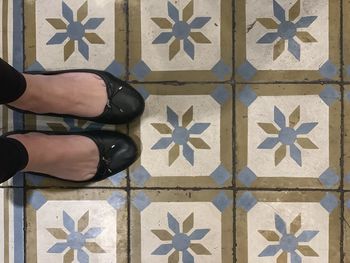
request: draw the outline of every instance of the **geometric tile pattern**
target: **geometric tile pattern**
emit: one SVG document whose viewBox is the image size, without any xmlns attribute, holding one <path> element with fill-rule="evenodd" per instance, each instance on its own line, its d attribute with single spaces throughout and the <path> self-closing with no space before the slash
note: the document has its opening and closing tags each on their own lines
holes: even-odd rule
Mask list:
<svg viewBox="0 0 350 263">
<path fill-rule="evenodd" d="M 235 60 L 239 80 L 262 81 L 284 80 L 289 81 L 305 81 L 325 79 L 340 80 L 340 43 L 339 39 L 340 19 L 340 1 L 318 0 L 264 0 L 257 3 L 253 0 L 237 1 L 237 8 L 236 25 L 236 43 L 235 48 L 238 52 Z M 249 62 L 250 67 L 242 67 Z"/>
<path fill-rule="evenodd" d="M 26 26 L 25 30 L 26 44 L 25 49 L 26 55 L 25 68 L 28 70 L 54 70 L 66 68 L 94 68 L 108 71 L 117 76 L 123 76 L 125 73 L 125 42 L 126 35 L 118 32 L 124 32 L 126 27 L 125 14 L 123 11 L 123 1 L 116 0 L 103 1 L 103 6 L 96 0 L 74 1 L 70 0 L 50 2 L 41 0 L 37 1 L 25 1 L 25 22 Z"/>
<path fill-rule="evenodd" d="M 83 262 L 95 262 L 101 260 L 105 262 L 126 262 L 126 252 L 125 248 L 126 244 L 127 217 L 126 212 L 126 193 L 121 191 L 107 190 L 97 192 L 93 190 L 78 190 L 74 192 L 62 190 L 34 190 L 27 193 L 27 199 L 28 201 L 26 209 L 27 217 L 30 223 L 27 227 L 27 238 L 30 242 L 27 243 L 27 252 L 26 256 L 28 262 L 46 262 L 49 260 L 53 262 L 70 262 L 74 261 Z"/>
<path fill-rule="evenodd" d="M 230 80 L 232 71 L 232 48 L 232 38 L 230 25 L 232 24 L 231 19 L 232 6 L 231 1 L 212 1 L 206 0 L 202 1 L 190 0 L 183 1 L 167 0 L 138 0 L 133 2 L 130 11 L 130 62 L 132 78 L 139 81 L 148 80 L 171 80 L 176 81 L 180 79 L 191 81 Z"/>
<path fill-rule="evenodd" d="M 239 192 L 237 201 L 240 206 L 237 211 L 236 221 L 237 223 L 237 229 L 236 236 L 238 245 L 237 250 L 237 256 L 238 262 L 339 262 L 340 258 L 339 253 L 339 242 L 334 242 L 331 240 L 339 240 L 340 236 L 340 223 L 338 218 L 340 214 L 339 199 L 339 195 L 335 193 L 326 194 L 323 192 L 256 192 L 249 195 L 256 200 L 254 204 L 244 209 L 244 205 L 247 201 L 246 197 L 247 193 Z M 256 220 L 257 217 L 264 218 L 264 220 Z"/>
<path fill-rule="evenodd" d="M 56 0 L 0 0 L 0 57 L 21 71 L 85 68 L 106 70 L 134 85 L 146 100 L 146 110 L 142 118 L 127 126 L 104 125 L 83 121 L 18 113 L 0 105 L 0 133 L 24 128 L 53 131 L 116 130 L 133 136 L 141 150 L 138 161 L 129 169 L 101 182 L 90 184 L 76 184 L 30 174 L 20 174 L 0 186 L 0 262 L 222 262 L 254 263 L 259 262 L 349 262 L 350 238 L 348 223 L 350 219 L 350 139 L 350 106 L 349 1 L 334 0 L 182 0 Z"/>
<path fill-rule="evenodd" d="M 13 189 L 7 188 L 0 188 L 0 214 L 2 215 L 0 219 L 0 258 L 1 262 L 24 262 L 24 239 L 23 222 L 24 217 L 23 200 L 23 189 L 17 188 Z"/>
<path fill-rule="evenodd" d="M 340 178 L 340 129 L 341 125 L 340 114 L 341 109 L 340 90 L 336 85 L 310 85 L 301 87 L 289 84 L 271 85 L 261 84 L 257 85 L 237 85 L 236 122 L 237 135 L 240 139 L 237 144 L 236 153 L 238 168 L 237 185 L 253 187 L 288 187 L 335 188 L 339 186 Z"/>
<path fill-rule="evenodd" d="M 233 218 L 232 209 L 232 195 L 228 192 L 211 191 L 189 192 L 172 191 L 161 191 L 157 192 L 151 191 L 138 191 L 132 192 L 132 198 L 133 202 L 131 218 L 131 230 L 133 233 L 131 243 L 131 262 L 211 262 L 215 261 L 222 262 L 232 262 L 232 222 Z M 141 193 L 149 199 L 148 205 L 142 209 L 137 205 Z M 218 195 L 221 199 L 221 210 L 217 205 Z M 157 217 L 157 221 L 152 219 Z"/>
<path fill-rule="evenodd" d="M 200 185 L 207 186 L 215 186 L 232 185 L 231 165 L 232 161 L 231 148 L 231 123 L 232 119 L 231 110 L 231 92 L 229 86 L 203 85 L 186 85 L 182 87 L 158 85 L 144 85 L 141 92 L 146 98 L 146 109 L 140 120 L 131 126 L 131 133 L 141 141 L 140 147 L 142 151 L 139 160 L 130 168 L 132 184 L 136 186 L 196 186 Z M 211 161 L 207 162 L 208 157 Z"/>
<path fill-rule="evenodd" d="M 344 119 L 344 126 L 345 130 L 344 135 L 344 185 L 345 189 L 350 190 L 350 156 L 348 152 L 350 148 L 350 140 L 349 136 L 350 128 L 350 120 L 348 116 L 347 115 Z M 345 87 L 344 94 L 344 111 L 347 112 L 350 108 L 350 88 L 347 84 Z"/>
</svg>

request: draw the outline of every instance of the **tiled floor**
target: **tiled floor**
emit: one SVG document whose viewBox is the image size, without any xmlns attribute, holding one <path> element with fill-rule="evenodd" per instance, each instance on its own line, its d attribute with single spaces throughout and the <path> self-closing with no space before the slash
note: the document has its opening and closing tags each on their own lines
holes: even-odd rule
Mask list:
<svg viewBox="0 0 350 263">
<path fill-rule="evenodd" d="M 96 184 L 74 184 L 27 174 L 20 174 L 0 186 L 0 263 L 48 263 L 94 262 L 107 263 L 220 263 L 325 263 L 350 262 L 350 90 L 350 0 L 61 0 L 0 0 L 0 56 L 20 70 L 30 71 L 75 68 L 94 68 L 106 70 L 132 83 L 145 98 L 146 110 L 142 118 L 129 125 L 113 126 L 68 119 L 19 114 L 4 107 L 0 108 L 0 123 L 3 132 L 20 129 L 62 130 L 109 129 L 127 133 L 137 141 L 142 151 L 136 163 L 127 170 Z"/>
</svg>

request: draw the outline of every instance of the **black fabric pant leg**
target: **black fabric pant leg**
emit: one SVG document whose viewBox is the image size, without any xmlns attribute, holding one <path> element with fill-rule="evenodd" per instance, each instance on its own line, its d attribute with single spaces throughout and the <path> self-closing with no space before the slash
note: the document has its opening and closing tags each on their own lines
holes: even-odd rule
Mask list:
<svg viewBox="0 0 350 263">
<path fill-rule="evenodd" d="M 3 60 L 0 57 L 0 104 L 4 104 L 12 102 L 18 99 L 25 92 L 26 86 L 26 81 L 23 75 L 16 70 L 11 66 Z"/>
<path fill-rule="evenodd" d="M 27 166 L 28 162 L 28 154 L 26 149 L 23 144 L 16 140 L 11 138 L 0 137 L 0 184 L 6 181 L 12 177 L 18 172 L 22 170 Z"/>
</svg>

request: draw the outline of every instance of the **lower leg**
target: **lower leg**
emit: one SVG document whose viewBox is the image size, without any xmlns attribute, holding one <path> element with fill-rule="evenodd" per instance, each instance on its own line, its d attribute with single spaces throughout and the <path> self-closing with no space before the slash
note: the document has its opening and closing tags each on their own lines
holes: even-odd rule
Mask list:
<svg viewBox="0 0 350 263">
<path fill-rule="evenodd" d="M 26 83 L 25 79 L 22 74 L 18 72 L 12 67 L 3 60 L 0 57 L 0 104 L 3 104 L 12 102 L 16 100 L 22 96 L 26 89 Z"/>
<path fill-rule="evenodd" d="M 28 162 L 28 154 L 24 146 L 18 141 L 14 139 L 10 138 L 0 138 L 0 183 L 4 182 L 12 177 L 18 172 L 25 168 Z"/>
<path fill-rule="evenodd" d="M 27 84 L 26 92 L 17 100 L 9 104 L 10 106 L 37 113 L 53 113 L 66 114 L 87 117 L 95 117 L 99 115 L 103 112 L 108 100 L 105 82 L 97 75 L 89 73 L 82 73 L 69 73 L 54 75 L 39 75 L 23 74 Z"/>
<path fill-rule="evenodd" d="M 30 133 L 26 134 L 16 134 L 8 136 L 8 138 L 12 138 L 17 140 L 25 146 L 29 156 L 28 163 L 22 171 L 29 172 L 34 172 L 46 174 L 63 179 L 66 179 L 74 181 L 84 181 L 92 178 L 96 173 L 99 160 L 99 152 L 95 143 L 90 139 L 83 136 L 71 135 L 63 136 L 47 135 L 40 133 Z"/>
</svg>

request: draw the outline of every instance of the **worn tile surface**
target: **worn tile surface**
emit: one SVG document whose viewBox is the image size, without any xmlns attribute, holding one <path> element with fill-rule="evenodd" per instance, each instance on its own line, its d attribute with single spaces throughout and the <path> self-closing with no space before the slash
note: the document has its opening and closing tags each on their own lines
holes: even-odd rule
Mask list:
<svg viewBox="0 0 350 263">
<path fill-rule="evenodd" d="M 239 192 L 237 202 L 236 235 L 238 247 L 237 248 L 237 258 L 238 262 L 321 262 L 339 262 L 340 232 L 340 203 L 338 194 L 321 192 Z M 264 220 L 257 220 L 257 218 L 264 218 Z"/>
<path fill-rule="evenodd" d="M 23 189 L 18 188 L 14 189 L 6 188 L 0 188 L 0 255 L 0 262 L 24 262 L 24 239 L 23 222 L 24 217 L 23 200 Z"/>
<path fill-rule="evenodd" d="M 228 191 L 201 191 L 197 192 L 185 191 L 167 191 L 166 190 L 157 192 L 151 191 L 136 191 L 132 192 L 131 232 L 133 233 L 132 237 L 131 252 L 131 262 L 232 262 L 232 228 L 233 224 L 232 203 L 232 192 Z"/>
<path fill-rule="evenodd" d="M 232 60 L 232 37 L 231 33 L 232 19 L 232 5 L 231 0 L 219 1 L 204 0 L 200 1 L 192 0 L 179 1 L 171 0 L 167 1 L 161 0 L 136 0 L 130 2 L 130 61 L 132 78 L 138 80 L 173 80 L 177 81 L 188 80 L 194 81 L 217 80 L 229 80 L 231 76 Z"/>
<path fill-rule="evenodd" d="M 284 0 L 264 0 L 257 2 L 253 0 L 236 0 L 236 8 L 241 11 L 236 12 L 237 35 L 235 48 L 240 52 L 236 52 L 237 80 L 244 81 L 306 81 L 324 79 L 340 79 L 340 40 L 339 36 L 340 24 L 340 0 L 300 0 L 296 1 Z"/>
<path fill-rule="evenodd" d="M 231 112 L 232 104 L 231 86 L 221 85 L 186 85 L 182 86 L 162 85 L 147 85 L 138 87 L 146 100 L 146 111 L 137 123 L 133 123 L 131 131 L 138 139 L 142 152 L 138 161 L 131 167 L 130 174 L 133 186 L 162 186 L 166 187 L 175 186 L 189 187 L 200 186 L 213 186 L 232 185 L 232 154 L 231 146 L 232 116 Z"/>
<path fill-rule="evenodd" d="M 350 134 L 350 22 L 350 0 L 50 0 L 0 0 L 0 56 L 20 71 L 90 68 L 105 70 L 131 83 L 145 97 L 146 107 L 144 115 L 129 125 L 115 126 L 68 119 L 18 113 L 0 105 L 0 134 L 18 129 L 54 131 L 112 130 L 127 133 L 134 138 L 140 149 L 139 159 L 130 168 L 104 181 L 92 184 L 76 184 L 31 174 L 20 174 L 0 186 L 0 263 L 70 262 L 137 263 L 232 263 L 350 263 Z"/>
<path fill-rule="evenodd" d="M 124 75 L 125 71 L 125 60 L 126 18 L 123 10 L 123 0 L 116 0 L 102 1 L 94 0 L 82 0 L 76 1 L 72 0 L 60 1 L 29 0 L 24 2 L 25 22 L 25 52 L 26 56 L 25 67 L 28 70 L 39 70 L 43 69 L 52 70 L 71 68 L 95 68 L 109 71 L 115 75 L 120 76 Z"/>
<path fill-rule="evenodd" d="M 349 14 L 350 6 L 350 2 L 349 0 L 345 0 L 344 2 L 343 0 L 343 9 L 344 13 L 343 24 L 344 29 L 343 38 L 343 43 L 344 47 L 343 51 L 344 53 L 344 78 L 347 82 L 348 81 L 350 80 L 350 49 L 349 51 L 350 45 L 350 34 L 349 36 L 350 29 L 350 25 L 349 21 L 350 19 Z"/>
<path fill-rule="evenodd" d="M 236 153 L 238 168 L 237 180 L 239 185 L 258 187 L 298 187 L 325 188 L 338 187 L 340 172 L 340 112 L 341 108 L 339 87 L 331 85 L 283 85 L 261 84 L 257 85 L 237 85 L 236 123 L 237 137 L 241 139 L 237 143 Z"/>
<path fill-rule="evenodd" d="M 350 252 L 349 254 L 350 248 L 350 194 L 348 191 L 345 195 L 344 222 L 344 239 L 345 261 L 343 262 L 346 262 L 350 260 Z"/>
<path fill-rule="evenodd" d="M 126 239 L 127 231 L 126 193 L 122 191 L 106 190 L 80 190 L 76 191 L 54 190 L 34 190 L 27 193 L 28 203 L 27 201 L 26 212 L 28 222 L 27 227 L 27 262 L 71 262 L 75 261 L 82 262 L 125 262 L 127 249 Z"/>
</svg>

